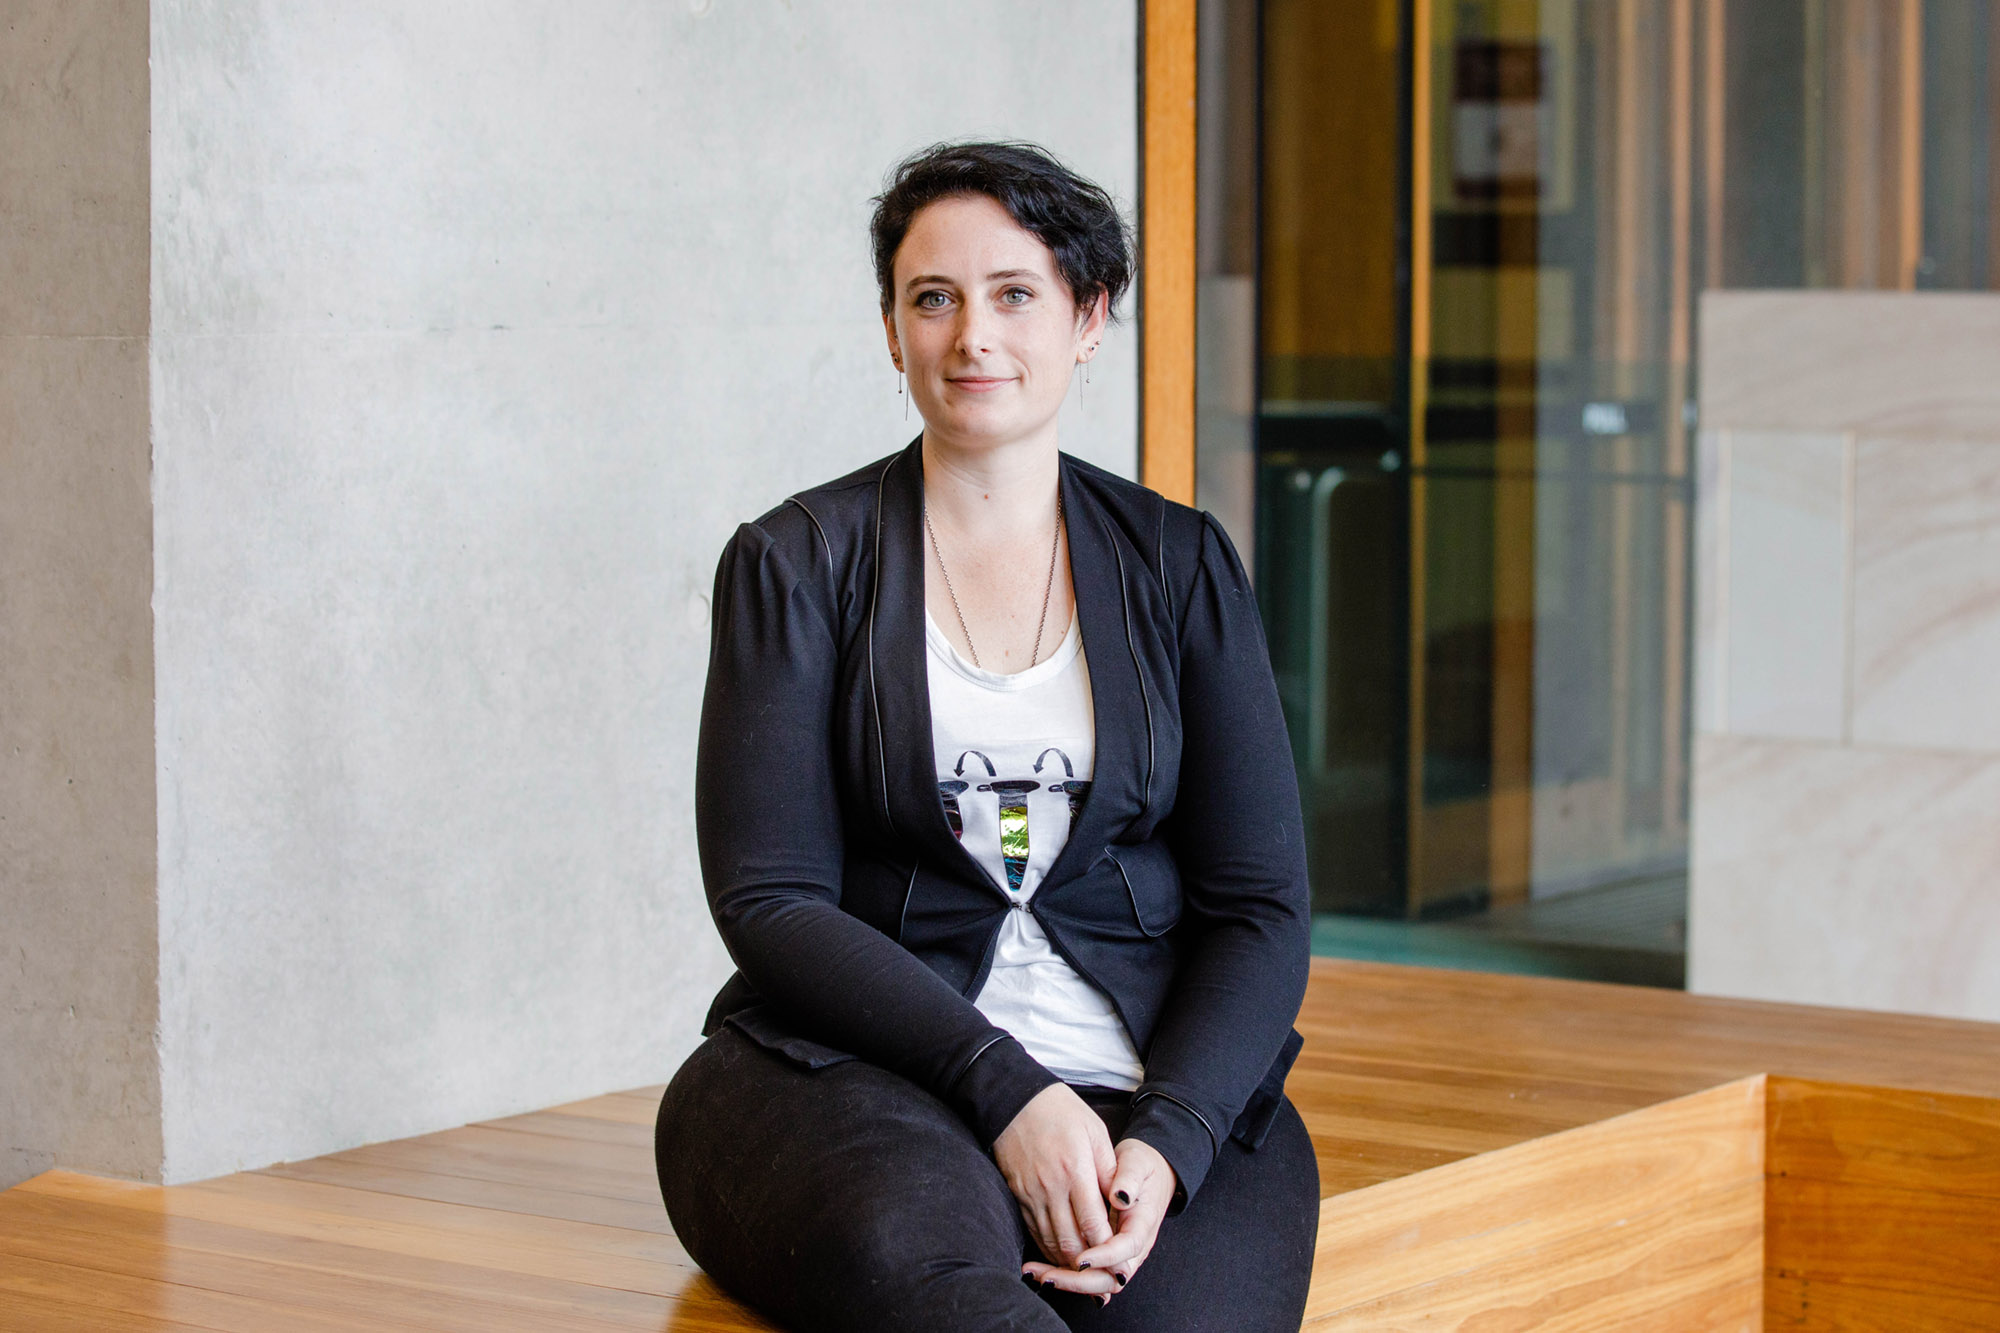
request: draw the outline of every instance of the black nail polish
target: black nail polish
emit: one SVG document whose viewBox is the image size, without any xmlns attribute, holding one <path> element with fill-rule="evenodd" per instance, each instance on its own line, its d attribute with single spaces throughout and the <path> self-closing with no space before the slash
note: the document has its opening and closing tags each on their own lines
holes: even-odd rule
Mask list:
<svg viewBox="0 0 2000 1333">
<path fill-rule="evenodd" d="M 1111 1298 L 1109 1294 L 1100 1294 L 1098 1298 L 1101 1306 L 1107 1306 L 1110 1302 Z"/>
<path fill-rule="evenodd" d="M 1079 1271 L 1090 1269 L 1091 1264 L 1086 1261 L 1078 1263 L 1077 1267 Z"/>
<path fill-rule="evenodd" d="M 1121 1288 L 1125 1284 L 1127 1280 L 1126 1276 L 1115 1271 L 1112 1274 L 1115 1284 Z"/>
<path fill-rule="evenodd" d="M 1127 1191 L 1121 1189 L 1115 1192 L 1115 1197 L 1118 1203 L 1122 1206 L 1129 1207 L 1131 1203 L 1131 1199 Z"/>
</svg>

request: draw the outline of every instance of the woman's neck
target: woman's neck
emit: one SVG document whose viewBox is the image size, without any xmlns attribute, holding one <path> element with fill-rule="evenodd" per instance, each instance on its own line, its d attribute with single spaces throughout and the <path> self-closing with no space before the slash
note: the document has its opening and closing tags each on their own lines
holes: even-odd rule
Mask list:
<svg viewBox="0 0 2000 1333">
<path fill-rule="evenodd" d="M 1018 538 L 1023 529 L 1045 533 L 1049 515 L 1054 511 L 1060 465 L 1053 432 L 1004 444 L 984 446 L 975 451 L 958 448 L 925 432 L 922 447 L 925 498 L 934 522 L 973 539 L 1007 536 Z"/>
</svg>

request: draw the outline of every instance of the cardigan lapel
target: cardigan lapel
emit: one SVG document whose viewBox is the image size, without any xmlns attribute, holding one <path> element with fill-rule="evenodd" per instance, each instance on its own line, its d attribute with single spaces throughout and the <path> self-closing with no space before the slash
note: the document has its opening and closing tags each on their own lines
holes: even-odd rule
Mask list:
<svg viewBox="0 0 2000 1333">
<path fill-rule="evenodd" d="M 888 463 L 878 482 L 874 574 L 866 646 L 872 709 L 881 740 L 882 788 L 890 828 L 932 864 L 949 864 L 1002 899 L 1009 897 L 952 835 L 937 788 L 924 627 L 925 544 L 923 539 L 921 435 Z M 1059 455 L 1059 480 L 1068 534 L 1070 570 L 1093 697 L 1095 745 L 1094 773 L 1076 823 L 1037 892 L 1048 892 L 1096 861 L 1104 845 L 1141 812 L 1151 777 L 1151 716 L 1132 646 L 1126 578 L 1139 571 L 1124 568 L 1135 553 L 1121 553 L 1111 519 L 1077 478 L 1069 456 Z"/>
<path fill-rule="evenodd" d="M 1080 484 L 1072 460 L 1062 455 L 1060 485 L 1068 535 L 1072 580 L 1091 686 L 1094 717 L 1094 761 L 1091 788 L 1064 845 L 1039 886 L 1037 895 L 1056 889 L 1099 859 L 1106 843 L 1113 840 L 1142 812 L 1151 780 L 1153 742 L 1151 709 L 1137 663 L 1128 580 L 1140 573 L 1134 552 L 1122 552 L 1116 525 L 1088 488 Z"/>
<path fill-rule="evenodd" d="M 889 825 L 896 836 L 914 844 L 919 857 L 935 862 L 945 851 L 937 835 L 954 844 L 936 788 L 925 653 L 922 518 L 921 435 L 888 463 L 879 481 L 873 540 L 875 560 L 867 639 L 869 685 L 874 697 L 874 717 L 882 738 L 882 786 Z"/>
</svg>

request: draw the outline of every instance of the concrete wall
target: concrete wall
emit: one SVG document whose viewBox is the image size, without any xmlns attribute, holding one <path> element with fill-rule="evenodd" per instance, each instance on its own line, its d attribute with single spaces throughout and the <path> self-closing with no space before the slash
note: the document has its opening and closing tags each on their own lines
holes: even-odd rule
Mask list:
<svg viewBox="0 0 2000 1333">
<path fill-rule="evenodd" d="M 1697 492 L 1697 699 L 1689 966 L 1692 991 L 2000 1021 L 2000 460 L 2000 294 L 1707 293 L 1701 312 L 1702 443 Z"/>
<path fill-rule="evenodd" d="M 143 0 L 10 0 L 0 21 L 0 1189 L 55 1165 L 157 1178 L 160 1150 L 156 1004 L 153 682 L 147 416 L 147 7 Z"/>
<path fill-rule="evenodd" d="M 1042 139 L 1131 201 L 1136 177 L 1135 3 L 937 3 L 933 0 L 489 0 L 284 5 L 158 2 L 152 9 L 152 396 L 158 699 L 160 1007 L 165 1176 L 180 1181 L 666 1079 L 727 966 L 706 914 L 692 849 L 691 766 L 715 554 L 737 521 L 908 440 L 877 320 L 864 231 L 869 196 L 894 158 L 934 138 L 986 132 Z M 1114 333 L 1066 447 L 1129 474 L 1134 468 L 1134 338 Z"/>
</svg>

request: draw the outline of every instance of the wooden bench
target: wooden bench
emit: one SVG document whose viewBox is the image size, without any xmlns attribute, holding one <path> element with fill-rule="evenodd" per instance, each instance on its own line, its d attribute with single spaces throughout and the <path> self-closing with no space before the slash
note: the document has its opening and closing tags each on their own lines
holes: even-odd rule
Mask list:
<svg viewBox="0 0 2000 1333">
<path fill-rule="evenodd" d="M 1511 1329 L 2000 1328 L 2000 1025 L 1714 999 L 1652 989 L 1318 959 L 1300 1025 L 1308 1041 L 1289 1088 L 1316 1141 L 1324 1198 L 1309 1329 Z M 0 1195 L 0 1327 L 9 1330 L 571 1330 L 739 1330 L 771 1327 L 715 1289 L 672 1240 L 654 1183 L 650 1137 L 657 1087 L 199 1183 L 162 1188 L 52 1171 Z"/>
</svg>

